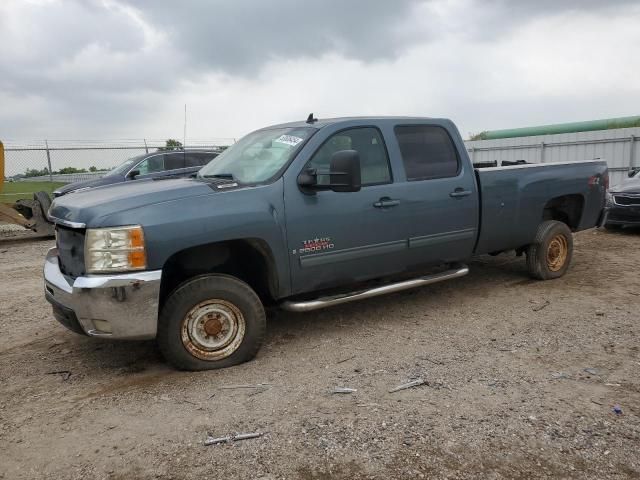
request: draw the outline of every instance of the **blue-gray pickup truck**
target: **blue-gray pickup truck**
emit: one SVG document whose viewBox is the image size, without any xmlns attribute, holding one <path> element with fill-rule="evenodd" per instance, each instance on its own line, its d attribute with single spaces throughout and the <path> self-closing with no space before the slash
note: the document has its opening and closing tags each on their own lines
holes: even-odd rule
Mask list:
<svg viewBox="0 0 640 480">
<path fill-rule="evenodd" d="M 49 218 L 56 224 L 57 246 L 48 252 L 44 269 L 45 297 L 52 305 L 55 318 L 71 330 L 94 337 L 118 339 L 156 339 L 165 358 L 177 368 L 195 370 L 232 366 L 255 356 L 265 337 L 265 308 L 275 306 L 292 311 L 302 312 L 463 276 L 469 271 L 464 262 L 476 255 L 509 252 L 526 255 L 526 265 L 532 277 L 543 280 L 560 277 L 568 270 L 573 250 L 572 232 L 595 227 L 601 222 L 609 175 L 604 161 L 522 165 L 475 169 L 456 126 L 447 119 L 396 117 L 347 118 L 318 120 L 310 116 L 308 120 L 272 126 L 248 134 L 202 169 L 195 178 L 150 180 L 99 188 L 57 198 L 50 207 Z"/>
</svg>

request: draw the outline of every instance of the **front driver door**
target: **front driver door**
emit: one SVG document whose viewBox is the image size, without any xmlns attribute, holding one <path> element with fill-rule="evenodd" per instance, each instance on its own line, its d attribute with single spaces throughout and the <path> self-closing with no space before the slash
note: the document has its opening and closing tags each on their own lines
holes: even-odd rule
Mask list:
<svg viewBox="0 0 640 480">
<path fill-rule="evenodd" d="M 320 172 L 328 172 L 330 158 L 336 151 L 353 149 L 360 153 L 362 188 L 357 192 L 318 191 L 312 194 L 304 194 L 295 182 L 287 182 L 285 194 L 287 239 L 291 261 L 292 294 L 337 286 L 401 271 L 404 267 L 403 256 L 406 252 L 406 241 L 400 218 L 403 205 L 396 199 L 399 187 L 393 180 L 388 155 L 381 132 L 375 126 L 346 129 L 333 134 L 313 154 L 305 168 L 313 168 Z M 326 183 L 328 176 L 319 175 L 319 183 Z"/>
</svg>

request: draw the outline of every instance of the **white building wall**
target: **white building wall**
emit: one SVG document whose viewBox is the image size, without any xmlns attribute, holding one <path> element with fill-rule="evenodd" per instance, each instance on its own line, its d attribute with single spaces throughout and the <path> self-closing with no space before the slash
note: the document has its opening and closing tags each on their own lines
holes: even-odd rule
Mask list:
<svg viewBox="0 0 640 480">
<path fill-rule="evenodd" d="M 488 140 L 466 141 L 466 147 L 473 162 L 487 162 L 508 160 L 512 161 L 523 160 L 534 163 L 545 162 L 562 162 L 601 159 L 606 160 L 609 167 L 610 182 L 612 186 L 625 178 L 630 167 L 640 167 L 640 127 L 547 135 Z"/>
</svg>

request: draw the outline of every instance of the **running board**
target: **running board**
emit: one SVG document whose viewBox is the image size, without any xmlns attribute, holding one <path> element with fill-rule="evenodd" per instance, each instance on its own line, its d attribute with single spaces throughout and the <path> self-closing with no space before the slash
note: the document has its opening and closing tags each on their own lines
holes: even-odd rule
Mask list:
<svg viewBox="0 0 640 480">
<path fill-rule="evenodd" d="M 453 268 L 437 274 L 429 275 L 359 291 L 318 298 L 313 300 L 303 301 L 285 301 L 279 306 L 286 310 L 296 312 L 305 312 L 350 302 L 423 286 L 464 276 L 469 273 L 469 268 L 465 265 L 460 264 Z"/>
</svg>

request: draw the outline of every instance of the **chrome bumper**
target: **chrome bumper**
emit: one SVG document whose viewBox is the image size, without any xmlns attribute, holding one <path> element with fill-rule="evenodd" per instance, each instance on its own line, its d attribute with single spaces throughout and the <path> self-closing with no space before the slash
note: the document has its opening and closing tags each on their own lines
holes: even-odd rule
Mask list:
<svg viewBox="0 0 640 480">
<path fill-rule="evenodd" d="M 44 286 L 46 299 L 53 305 L 55 317 L 68 328 L 75 331 L 80 329 L 89 336 L 102 337 L 117 339 L 151 339 L 156 337 L 157 327 L 161 270 L 109 275 L 90 275 L 73 279 L 64 275 L 60 270 L 56 247 L 47 252 L 44 269 Z"/>
</svg>

